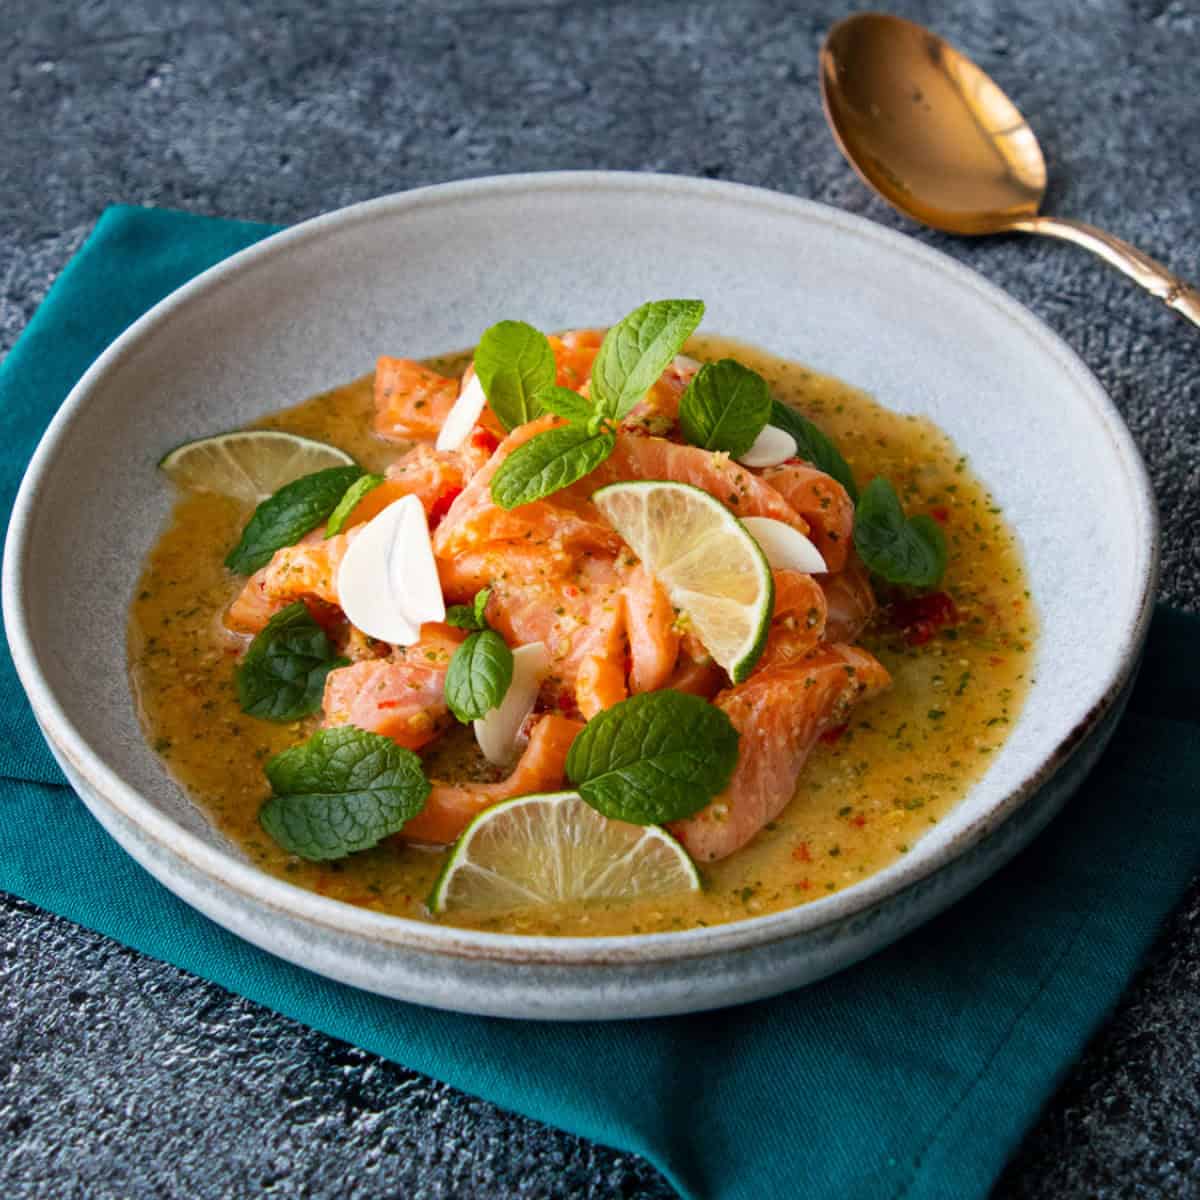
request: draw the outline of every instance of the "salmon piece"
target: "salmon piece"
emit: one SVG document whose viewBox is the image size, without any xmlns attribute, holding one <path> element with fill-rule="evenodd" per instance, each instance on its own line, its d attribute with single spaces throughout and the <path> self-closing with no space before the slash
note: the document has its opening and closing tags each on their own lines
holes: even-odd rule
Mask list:
<svg viewBox="0 0 1200 1200">
<path fill-rule="evenodd" d="M 546 714 L 538 719 L 531 732 L 528 744 L 509 777 L 494 784 L 474 783 L 455 785 L 434 780 L 424 808 L 403 827 L 398 839 L 444 845 L 455 841 L 474 817 L 492 805 L 514 797 L 558 790 L 566 784 L 566 758 L 572 742 L 583 727 L 582 723 L 554 714 Z"/>
<path fill-rule="evenodd" d="M 387 467 L 384 482 L 367 492 L 344 522 L 343 529 L 366 523 L 393 502 L 407 495 L 417 495 L 431 522 L 449 508 L 450 503 L 464 488 L 468 471 L 459 452 L 440 452 L 423 443 L 412 448 Z"/>
<path fill-rule="evenodd" d="M 769 517 L 785 522 L 805 534 L 809 533 L 808 523 L 773 487 L 722 453 L 714 453 L 694 446 L 677 444 L 661 438 L 618 433 L 616 448 L 608 460 L 568 491 L 587 485 L 588 494 L 609 483 L 632 480 L 663 480 L 691 484 L 710 494 L 728 507 L 739 517 L 754 516 Z"/>
<path fill-rule="evenodd" d="M 625 587 L 626 623 L 630 654 L 629 688 L 634 694 L 663 688 L 674 671 L 679 655 L 680 633 L 675 624 L 675 612 L 665 590 L 657 580 L 638 564 L 628 572 Z"/>
<path fill-rule="evenodd" d="M 628 695 L 626 676 L 621 663 L 600 655 L 590 654 L 583 658 L 576 673 L 574 684 L 576 705 L 585 720 L 589 720 L 600 712 L 626 699 Z"/>
<path fill-rule="evenodd" d="M 556 362 L 556 385 L 578 391 L 588 384 L 594 359 L 602 343 L 605 331 L 600 329 L 584 329 L 565 332 L 560 335 L 549 335 L 548 340 Z"/>
<path fill-rule="evenodd" d="M 469 603 L 480 588 L 522 580 L 537 586 L 566 579 L 577 566 L 576 558 L 565 551 L 543 546 L 532 546 L 525 542 L 494 542 L 451 559 L 443 558 L 437 560 L 440 582 L 447 601 L 451 603 Z"/>
<path fill-rule="evenodd" d="M 729 683 L 728 677 L 722 668 L 700 648 L 695 657 L 685 648 L 680 653 L 675 670 L 664 685 L 670 689 L 700 696 L 710 700 Z"/>
<path fill-rule="evenodd" d="M 761 478 L 777 491 L 789 505 L 811 525 L 811 539 L 824 558 L 830 573 L 842 571 L 852 546 L 855 510 L 853 502 L 843 486 L 829 475 L 811 466 L 801 463 L 789 463 L 763 471 Z"/>
<path fill-rule="evenodd" d="M 727 714 L 740 735 L 739 759 L 728 788 L 697 814 L 668 826 L 694 858 L 705 863 L 722 859 L 741 848 L 782 811 L 795 795 L 798 778 L 813 745 L 824 730 L 845 721 L 852 706 L 884 689 L 891 682 L 887 672 L 870 654 L 854 646 L 825 645 L 804 659 L 764 671 L 719 695 L 714 703 Z"/>
<path fill-rule="evenodd" d="M 701 364 L 680 354 L 666 369 L 641 402 L 634 407 L 621 423 L 622 430 L 643 435 L 666 436 L 674 432 L 678 419 L 680 403 L 684 393 Z"/>
<path fill-rule="evenodd" d="M 559 424 L 558 419 L 548 415 L 513 430 L 451 506 L 434 537 L 434 550 L 439 559 L 452 559 L 490 541 L 525 541 L 562 550 L 617 552 L 622 543 L 591 501 L 592 494 L 605 484 L 632 479 L 660 479 L 693 484 L 720 500 L 740 516 L 765 516 L 784 521 L 807 535 L 810 526 L 771 486 L 726 456 L 648 436 L 620 433 L 612 456 L 582 480 L 545 498 L 507 512 L 493 502 L 489 484 L 507 455 L 534 436 Z"/>
<path fill-rule="evenodd" d="M 237 633 L 258 633 L 273 614 L 297 600 L 318 600 L 329 605 L 337 605 L 336 579 L 339 566 L 356 530 L 325 539 L 323 525 L 312 531 L 294 545 L 278 550 L 267 565 L 252 575 L 225 615 L 225 627 Z"/>
<path fill-rule="evenodd" d="M 828 605 L 825 638 L 833 642 L 854 642 L 868 623 L 876 610 L 877 605 L 867 569 L 856 554 L 850 554 L 845 569 L 837 574 L 818 577 Z"/>
<path fill-rule="evenodd" d="M 521 581 L 534 586 L 544 586 L 553 581 L 563 581 L 576 569 L 577 561 L 570 553 L 548 547 L 532 546 L 525 542 L 492 542 L 474 551 L 451 559 L 441 558 L 437 562 L 442 589 L 448 603 L 469 603 L 479 589 Z"/>
<path fill-rule="evenodd" d="M 757 673 L 804 656 L 819 644 L 824 635 L 826 618 L 826 601 L 821 586 L 811 575 L 792 570 L 778 570 L 773 573 L 775 584 L 775 607 L 771 626 L 763 653 L 753 671 Z"/>
<path fill-rule="evenodd" d="M 236 634 L 256 634 L 264 628 L 274 614 L 287 605 L 266 593 L 265 588 L 266 566 L 251 576 L 224 614 L 223 623 L 227 630 Z"/>
<path fill-rule="evenodd" d="M 390 440 L 406 441 L 415 438 L 435 438 L 459 393 L 461 381 L 438 374 L 414 360 L 382 356 L 377 361 L 375 376 L 375 431 L 381 436 Z"/>
<path fill-rule="evenodd" d="M 666 369 L 641 402 L 632 409 L 622 421 L 622 428 L 661 436 L 672 431 L 677 421 L 680 400 L 700 364 L 679 355 Z M 598 328 L 572 331 L 548 338 L 556 361 L 558 385 L 578 391 L 589 392 L 592 367 L 605 333 Z"/>
<path fill-rule="evenodd" d="M 350 725 L 386 736 L 414 751 L 428 744 L 452 722 L 444 698 L 445 676 L 452 656 L 466 633 L 445 624 L 432 623 L 422 626 L 420 640 L 412 646 L 395 648 L 389 658 L 365 660 L 328 672 L 323 700 L 325 727 Z"/>
<path fill-rule="evenodd" d="M 625 628 L 624 578 L 611 558 L 585 555 L 574 564 L 570 573 L 537 579 L 515 573 L 494 581 L 486 613 L 488 621 L 512 647 L 542 641 L 550 654 L 550 667 L 541 692 L 544 702 L 568 709 L 587 707 L 598 712 L 615 694 L 618 675 L 624 696 Z M 580 673 L 587 659 L 598 659 L 600 664 L 616 664 L 616 673 L 596 664 L 587 667 L 580 690 Z"/>
<path fill-rule="evenodd" d="M 438 560 L 453 560 L 490 542 L 509 541 L 549 547 L 553 550 L 601 550 L 614 554 L 622 546 L 619 538 L 590 501 L 590 491 L 577 485 L 508 512 L 493 502 L 490 487 L 493 476 L 507 456 L 531 438 L 562 423 L 554 416 L 546 415 L 515 429 L 500 443 L 485 465 L 473 475 L 461 494 L 451 505 L 434 536 L 433 545 Z"/>
</svg>

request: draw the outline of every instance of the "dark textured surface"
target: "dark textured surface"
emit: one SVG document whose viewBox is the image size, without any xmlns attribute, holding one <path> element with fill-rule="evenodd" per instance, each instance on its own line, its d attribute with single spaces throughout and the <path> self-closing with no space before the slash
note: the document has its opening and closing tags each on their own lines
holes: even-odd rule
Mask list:
<svg viewBox="0 0 1200 1200">
<path fill-rule="evenodd" d="M 845 10 L 831 3 L 604 4 L 591 0 L 343 6 L 215 3 L 92 3 L 0 3 L 0 353 L 7 349 L 106 203 L 122 200 L 282 222 L 414 184 L 502 171 L 595 167 L 675 171 L 755 183 L 818 199 L 900 226 L 845 168 L 822 126 L 813 60 L 824 28 Z M 668 1196 L 649 1166 L 500 1111 L 291 1023 L 213 987 L 10 899 L 0 907 L 0 1196 L 11 1197 L 298 1195 L 352 1197 Z M 1196 179 L 1200 178 L 1200 8 L 1180 2 L 973 3 L 894 5 L 895 10 L 935 26 L 973 54 L 1022 103 L 1053 165 L 1050 210 L 1083 217 L 1132 239 L 1195 281 L 1200 275 Z M 1112 1019 L 1069 1075 L 997 1187 L 997 1197 L 1200 1196 L 1200 890 L 1194 887 Z M 1079 250 L 1021 239 L 967 242 L 916 232 L 1011 291 L 1067 338 L 1113 394 L 1149 461 L 1164 518 L 1164 598 L 1200 611 L 1200 335 Z"/>
</svg>

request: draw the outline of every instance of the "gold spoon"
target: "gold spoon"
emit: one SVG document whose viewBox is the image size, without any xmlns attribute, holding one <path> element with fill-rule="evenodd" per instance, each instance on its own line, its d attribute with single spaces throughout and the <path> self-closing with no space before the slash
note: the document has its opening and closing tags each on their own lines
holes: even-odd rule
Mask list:
<svg viewBox="0 0 1200 1200">
<path fill-rule="evenodd" d="M 1038 215 L 1048 181 L 1044 157 L 1029 124 L 1000 88 L 969 59 L 925 28 L 892 15 L 868 12 L 839 21 L 828 33 L 820 55 L 820 84 L 825 114 L 843 154 L 867 184 L 901 212 L 922 223 L 952 233 L 974 235 L 1016 231 L 1043 234 L 1069 241 L 1093 251 L 1188 319 L 1200 326 L 1200 293 L 1129 243 L 1082 222 Z"/>
</svg>

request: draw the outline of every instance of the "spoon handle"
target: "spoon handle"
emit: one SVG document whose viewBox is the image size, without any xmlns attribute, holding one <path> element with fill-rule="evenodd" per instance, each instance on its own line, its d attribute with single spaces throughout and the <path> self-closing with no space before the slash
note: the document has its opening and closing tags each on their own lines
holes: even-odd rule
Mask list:
<svg viewBox="0 0 1200 1200">
<path fill-rule="evenodd" d="M 1059 238 L 1089 249 L 1195 324 L 1200 326 L 1200 292 L 1177 277 L 1163 265 L 1127 242 L 1086 223 L 1053 217 L 1038 216 L 1014 222 L 1014 228 L 1027 232 L 1043 234 Z"/>
</svg>

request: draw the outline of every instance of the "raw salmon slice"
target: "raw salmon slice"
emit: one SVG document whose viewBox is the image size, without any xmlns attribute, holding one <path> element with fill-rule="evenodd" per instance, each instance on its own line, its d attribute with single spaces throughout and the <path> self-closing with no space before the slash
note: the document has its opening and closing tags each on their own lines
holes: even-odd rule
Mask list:
<svg viewBox="0 0 1200 1200">
<path fill-rule="evenodd" d="M 548 341 L 556 361 L 556 384 L 580 392 L 589 382 L 593 363 L 606 331 L 598 329 L 582 329 L 549 336 Z"/>
<path fill-rule="evenodd" d="M 855 642 L 876 611 L 877 603 L 871 584 L 869 573 L 856 554 L 848 556 L 846 567 L 838 574 L 819 577 L 826 601 L 827 613 L 825 636 L 831 642 Z"/>
<path fill-rule="evenodd" d="M 727 714 L 741 736 L 738 765 L 727 789 L 693 817 L 668 826 L 695 859 L 707 862 L 723 859 L 745 845 L 786 807 L 796 793 L 797 780 L 814 743 L 825 729 L 844 722 L 852 706 L 887 687 L 891 679 L 881 664 L 865 651 L 848 645 L 827 645 L 799 661 L 769 669 L 719 695 L 714 702 Z"/>
<path fill-rule="evenodd" d="M 336 581 L 338 568 L 356 530 L 326 539 L 322 525 L 309 533 L 297 544 L 277 550 L 270 562 L 251 576 L 226 613 L 224 623 L 232 632 L 256 634 L 265 626 L 272 615 L 297 600 L 317 600 L 329 605 L 337 605 Z"/>
<path fill-rule="evenodd" d="M 460 380 L 441 375 L 413 360 L 383 356 L 378 359 L 375 374 L 375 431 L 387 439 L 405 441 L 415 438 L 435 438 L 459 393 Z"/>
<path fill-rule="evenodd" d="M 610 458 L 571 490 L 586 486 L 590 493 L 609 483 L 633 480 L 664 480 L 692 485 L 706 492 L 724 504 L 739 517 L 751 516 L 770 517 L 787 523 L 806 535 L 810 532 L 807 522 L 773 487 L 722 453 L 715 453 L 694 446 L 678 444 L 661 438 L 622 433 L 618 435 L 616 447 Z"/>
<path fill-rule="evenodd" d="M 390 658 L 367 660 L 328 673 L 323 701 L 325 727 L 350 725 L 386 736 L 414 751 L 428 744 L 452 723 L 444 698 L 444 681 L 451 657 L 465 636 L 464 632 L 443 624 L 428 624 L 422 627 L 420 640 L 412 646 L 395 648 Z"/>
<path fill-rule="evenodd" d="M 469 461 L 457 452 L 440 452 L 423 443 L 412 448 L 387 467 L 384 482 L 369 491 L 355 507 L 342 527 L 347 529 L 367 522 L 396 500 L 408 495 L 417 495 L 432 525 L 445 514 L 454 498 L 461 493 L 470 474 Z"/>
<path fill-rule="evenodd" d="M 818 582 L 810 575 L 792 570 L 778 570 L 773 572 L 775 583 L 775 609 L 765 648 L 754 670 L 756 674 L 785 663 L 804 657 L 822 641 L 825 631 L 827 609 L 825 596 Z"/>
<path fill-rule="evenodd" d="M 621 547 L 620 539 L 590 502 L 590 491 L 570 488 L 510 511 L 500 508 L 492 499 L 490 488 L 492 478 L 508 455 L 533 437 L 560 424 L 559 419 L 549 414 L 517 428 L 502 441 L 485 465 L 474 474 L 463 491 L 451 505 L 432 539 L 437 559 L 448 563 L 491 542 L 517 541 L 554 550 L 603 550 L 613 554 Z"/>
<path fill-rule="evenodd" d="M 550 653 L 550 668 L 541 693 L 548 703 L 592 715 L 625 697 L 625 578 L 610 557 L 583 556 L 566 575 L 551 575 L 538 580 L 515 573 L 494 580 L 486 614 L 490 624 L 513 646 L 541 641 Z"/>
<path fill-rule="evenodd" d="M 676 615 L 667 593 L 660 583 L 638 564 L 627 572 L 625 584 L 626 620 L 630 659 L 629 690 L 634 693 L 652 691 L 665 687 L 676 667 L 682 637 L 676 625 Z"/>
<path fill-rule="evenodd" d="M 826 473 L 806 464 L 790 463 L 763 471 L 762 479 L 777 491 L 789 505 L 807 521 L 811 528 L 810 537 L 824 558 L 830 574 L 841 571 L 851 550 L 855 510 L 853 502 L 843 486 Z"/>
<path fill-rule="evenodd" d="M 528 745 L 508 778 L 494 784 L 472 783 L 457 785 L 434 780 L 423 810 L 405 826 L 399 837 L 403 840 L 437 844 L 448 844 L 456 840 L 473 818 L 485 808 L 512 797 L 559 790 L 566 782 L 566 758 L 573 740 L 583 727 L 581 723 L 553 713 L 538 718 L 531 731 Z"/>
</svg>

